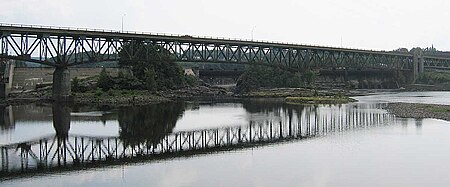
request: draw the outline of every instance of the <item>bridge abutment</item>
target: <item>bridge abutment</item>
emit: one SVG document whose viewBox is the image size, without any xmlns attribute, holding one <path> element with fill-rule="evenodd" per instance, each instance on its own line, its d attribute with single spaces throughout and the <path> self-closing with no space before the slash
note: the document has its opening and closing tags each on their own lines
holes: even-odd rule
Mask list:
<svg viewBox="0 0 450 187">
<path fill-rule="evenodd" d="M 53 85 L 52 96 L 54 100 L 61 101 L 67 101 L 72 99 L 71 94 L 71 87 L 70 72 L 68 68 L 66 67 L 57 66 L 53 74 Z"/>
</svg>

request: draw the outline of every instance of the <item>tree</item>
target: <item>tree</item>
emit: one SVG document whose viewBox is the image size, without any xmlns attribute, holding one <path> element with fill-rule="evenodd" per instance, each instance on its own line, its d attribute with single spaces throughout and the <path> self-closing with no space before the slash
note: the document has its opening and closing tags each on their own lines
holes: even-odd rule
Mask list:
<svg viewBox="0 0 450 187">
<path fill-rule="evenodd" d="M 154 91 L 158 90 L 175 89 L 185 86 L 185 80 L 183 70 L 179 65 L 175 63 L 175 57 L 167 50 L 158 45 L 130 42 L 130 43 L 123 45 L 119 53 L 120 58 L 119 63 L 122 67 L 130 67 L 135 77 L 143 82 L 146 88 Z"/>
<path fill-rule="evenodd" d="M 80 90 L 79 79 L 76 77 L 74 77 L 72 81 L 72 83 L 71 87 L 72 91 L 77 92 L 81 91 Z"/>
<path fill-rule="evenodd" d="M 306 73 L 305 71 L 304 78 L 305 80 L 308 85 L 309 86 L 313 86 L 315 82 L 317 74 L 312 71 L 307 71 Z"/>
<path fill-rule="evenodd" d="M 103 91 L 107 91 L 112 88 L 113 88 L 114 84 L 113 85 L 112 79 L 108 73 L 106 72 L 105 68 L 103 68 L 99 76 L 97 84 L 97 87 L 101 88 Z"/>
<path fill-rule="evenodd" d="M 155 78 L 156 80 L 156 71 L 155 73 L 154 69 L 146 69 L 145 72 L 145 85 L 146 89 L 153 92 L 154 90 L 155 92 L 157 88 L 157 84 Z"/>
<path fill-rule="evenodd" d="M 251 91 L 261 87 L 270 88 L 293 88 L 302 87 L 302 82 L 307 82 L 307 80 L 302 81 L 299 73 L 294 73 L 280 68 L 254 65 L 255 66 L 249 66 L 245 72 L 240 76 L 237 82 L 236 88 L 236 92 L 243 93 Z"/>
</svg>

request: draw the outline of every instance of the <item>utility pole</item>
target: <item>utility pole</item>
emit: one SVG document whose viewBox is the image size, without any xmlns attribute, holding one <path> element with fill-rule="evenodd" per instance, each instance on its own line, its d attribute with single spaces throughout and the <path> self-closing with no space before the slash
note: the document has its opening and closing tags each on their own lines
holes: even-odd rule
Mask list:
<svg viewBox="0 0 450 187">
<path fill-rule="evenodd" d="M 253 42 L 253 33 L 256 27 L 257 26 L 254 26 L 251 31 L 251 39 Z"/>
<path fill-rule="evenodd" d="M 124 26 L 123 27 L 124 23 L 123 25 L 124 20 L 124 16 L 126 16 L 126 14 L 124 14 L 122 15 L 121 24 L 121 30 L 123 33 L 123 28 Z"/>
</svg>

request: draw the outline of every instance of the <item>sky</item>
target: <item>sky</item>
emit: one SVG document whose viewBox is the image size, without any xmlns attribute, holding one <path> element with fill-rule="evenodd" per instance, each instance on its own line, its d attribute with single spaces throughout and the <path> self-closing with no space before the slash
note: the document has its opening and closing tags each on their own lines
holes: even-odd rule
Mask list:
<svg viewBox="0 0 450 187">
<path fill-rule="evenodd" d="M 2 5 L 0 13 L 0 23 L 9 23 L 104 29 L 121 30 L 123 17 L 123 24 L 124 30 L 202 36 L 248 39 L 263 40 L 313 45 L 379 50 L 391 50 L 403 47 L 409 48 L 416 47 L 428 47 L 432 45 L 439 50 L 450 51 L 450 4 L 449 0 L 331 0 L 199 0 L 0 0 Z"/>
</svg>

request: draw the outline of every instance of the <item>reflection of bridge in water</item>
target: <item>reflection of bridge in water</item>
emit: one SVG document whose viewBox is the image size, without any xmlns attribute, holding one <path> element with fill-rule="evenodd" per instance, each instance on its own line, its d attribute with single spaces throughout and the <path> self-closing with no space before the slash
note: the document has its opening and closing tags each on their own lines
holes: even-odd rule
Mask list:
<svg viewBox="0 0 450 187">
<path fill-rule="evenodd" d="M 245 126 L 227 127 L 212 129 L 187 131 L 171 133 L 167 132 L 151 137 L 103 137 L 81 136 L 59 132 L 55 135 L 29 141 L 7 145 L 1 147 L 1 176 L 6 177 L 22 176 L 27 174 L 34 173 L 79 169 L 87 167 L 95 167 L 106 165 L 145 160 L 166 158 L 199 154 L 267 144 L 313 137 L 324 135 L 331 132 L 337 132 L 392 124 L 394 117 L 382 110 L 380 104 L 360 104 L 358 105 L 347 105 L 327 107 L 326 108 L 298 106 L 298 110 L 288 109 L 281 111 L 285 116 L 281 119 L 265 120 L 252 120 Z M 58 119 L 53 123 L 70 123 L 70 120 Z M 57 109 L 53 111 L 65 112 L 63 108 Z"/>
</svg>

